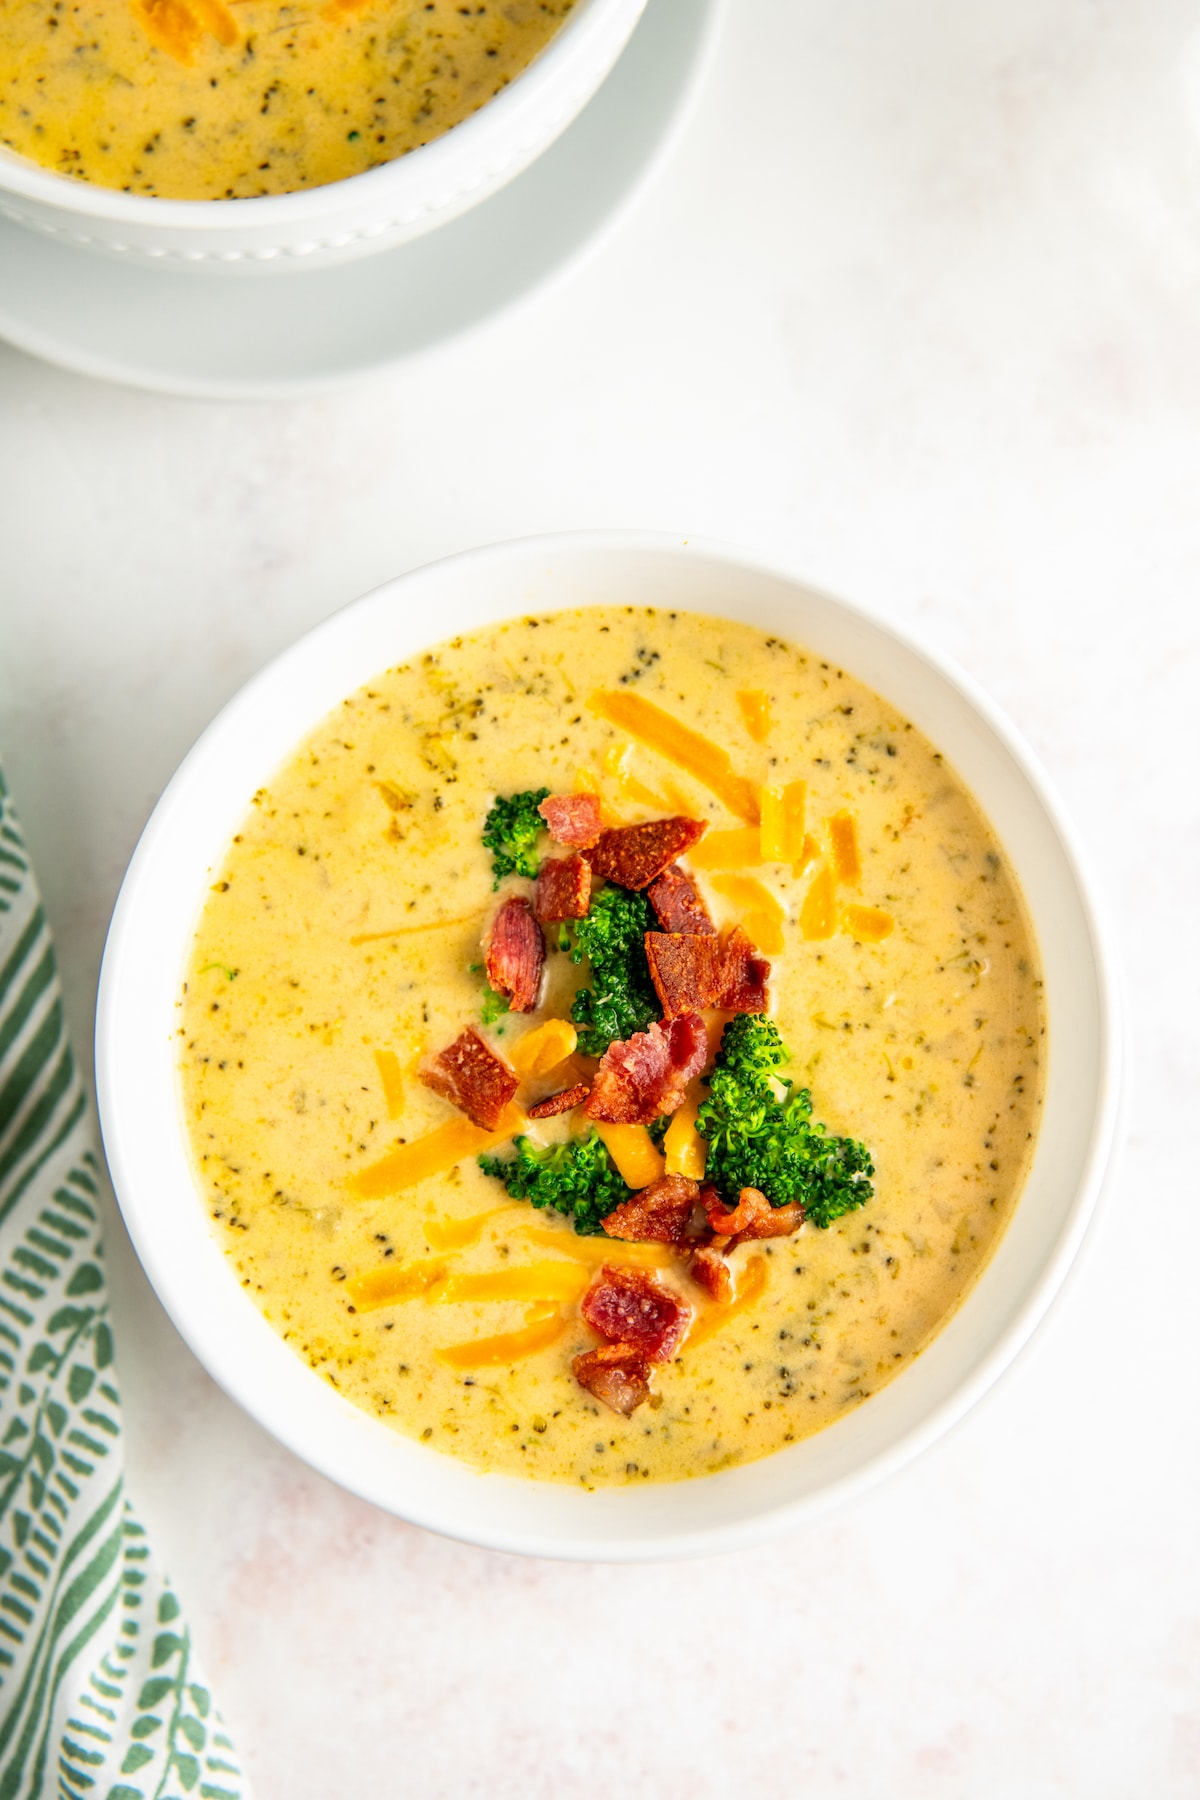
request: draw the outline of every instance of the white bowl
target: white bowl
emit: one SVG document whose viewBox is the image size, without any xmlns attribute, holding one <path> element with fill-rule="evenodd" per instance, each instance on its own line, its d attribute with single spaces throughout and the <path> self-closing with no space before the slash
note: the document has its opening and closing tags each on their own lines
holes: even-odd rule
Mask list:
<svg viewBox="0 0 1200 1800">
<path fill-rule="evenodd" d="M 578 0 L 574 11 L 539 56 L 503 91 L 441 137 L 398 159 L 347 179 L 293 193 L 235 200 L 187 201 L 128 194 L 58 175 L 0 146 L 0 214 L 14 222 L 90 249 L 211 271 L 306 266 L 340 262 L 414 238 L 463 213 L 516 176 L 560 135 L 587 103 L 617 59 L 637 23 L 647 0 Z"/>
<path fill-rule="evenodd" d="M 97 1079 L 104 1140 L 122 1213 L 149 1278 L 186 1341 L 220 1384 L 272 1433 L 332 1479 L 402 1517 L 474 1543 L 511 1551 L 589 1559 L 645 1559 L 739 1546 L 789 1527 L 878 1480 L 938 1437 L 982 1395 L 1030 1336 L 1077 1255 L 1114 1141 L 1120 1055 L 1114 985 L 1093 907 L 1057 803 L 1017 735 L 972 683 L 893 628 L 807 587 L 783 569 L 714 545 L 644 534 L 599 533 L 520 541 L 470 552 L 401 577 L 340 612 L 277 659 L 228 704 L 180 767 L 147 825 L 120 893 L 103 961 L 97 1027 Z M 441 639 L 533 610 L 620 603 L 625 600 L 743 620 L 817 651 L 881 692 L 946 754 L 988 815 L 1018 875 L 1040 945 L 1049 1011 L 1047 1093 L 1033 1164 L 1013 1219 L 975 1289 L 929 1348 L 892 1383 L 826 1431 L 749 1465 L 688 1482 L 593 1492 L 481 1473 L 394 1432 L 341 1397 L 289 1349 L 247 1297 L 210 1227 L 191 1172 L 175 1070 L 175 1005 L 202 897 L 253 793 L 330 709 L 380 670 Z"/>
</svg>

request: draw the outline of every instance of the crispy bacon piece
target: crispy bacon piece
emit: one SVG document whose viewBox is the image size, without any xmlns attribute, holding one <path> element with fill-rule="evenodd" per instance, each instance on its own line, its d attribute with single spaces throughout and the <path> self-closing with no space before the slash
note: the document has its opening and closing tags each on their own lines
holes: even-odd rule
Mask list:
<svg viewBox="0 0 1200 1800">
<path fill-rule="evenodd" d="M 747 1186 L 740 1190 L 737 1208 L 727 1212 L 716 1189 L 706 1185 L 699 1194 L 711 1228 L 718 1235 L 732 1239 L 731 1248 L 742 1242 L 789 1235 L 799 1228 L 804 1218 L 803 1207 L 797 1204 L 774 1208 L 759 1189 Z"/>
<path fill-rule="evenodd" d="M 713 1300 L 726 1305 L 732 1300 L 734 1291 L 732 1273 L 722 1252 L 714 1246 L 708 1245 L 694 1250 L 690 1261 L 689 1270 L 692 1277 Z"/>
<path fill-rule="evenodd" d="M 587 862 L 578 852 L 560 859 L 547 859 L 541 865 L 537 879 L 534 906 L 537 919 L 547 922 L 584 917 L 589 912 L 591 872 Z"/>
<path fill-rule="evenodd" d="M 621 1343 L 603 1345 L 595 1350 L 577 1355 L 572 1362 L 573 1371 L 579 1384 L 613 1410 L 627 1417 L 650 1395 L 650 1368 L 644 1358 L 631 1346 Z"/>
<path fill-rule="evenodd" d="M 648 887 L 648 896 L 664 933 L 715 934 L 716 928 L 702 899 L 689 876 L 675 865 L 665 869 Z"/>
<path fill-rule="evenodd" d="M 552 795 L 540 804 L 538 809 L 552 838 L 561 843 L 579 848 L 589 848 L 597 843 L 602 831 L 601 813 L 599 799 L 595 794 L 577 794 L 573 795 Z"/>
<path fill-rule="evenodd" d="M 594 875 L 629 889 L 645 889 L 672 863 L 704 834 L 708 824 L 681 816 L 675 816 L 604 831 L 587 855 Z"/>
<path fill-rule="evenodd" d="M 696 1235 L 691 1228 L 699 1197 L 699 1183 L 682 1175 L 667 1174 L 657 1178 L 601 1220 L 606 1235 L 628 1241 L 679 1244 Z"/>
<path fill-rule="evenodd" d="M 648 1362 L 668 1362 L 673 1359 L 694 1315 L 692 1307 L 645 1269 L 603 1266 L 582 1299 L 580 1312 L 587 1323 L 601 1335 L 636 1352 Z"/>
<path fill-rule="evenodd" d="M 725 1010 L 737 1013 L 763 1013 L 768 1007 L 767 983 L 770 973 L 770 962 L 760 955 L 742 927 L 737 925 L 722 942 L 722 968 L 720 989 L 714 1004 Z"/>
<path fill-rule="evenodd" d="M 587 1116 L 608 1123 L 649 1124 L 662 1114 L 673 1114 L 682 1102 L 688 1083 L 701 1071 L 709 1054 L 704 1022 L 698 1015 L 689 1014 L 664 1022 L 651 1024 L 647 1031 L 610 1044 L 598 1066 L 586 1108 Z"/>
<path fill-rule="evenodd" d="M 590 1089 L 588 1083 L 581 1083 L 576 1086 L 558 1092 L 541 1100 L 527 1109 L 527 1116 L 531 1119 L 542 1119 L 552 1117 L 571 1110 L 581 1104 L 588 1096 Z"/>
<path fill-rule="evenodd" d="M 651 977 L 666 1019 L 699 1012 L 716 1004 L 725 987 L 725 960 L 720 942 L 715 935 L 656 932 L 645 932 L 644 937 L 645 951 Z"/>
<path fill-rule="evenodd" d="M 494 1131 L 518 1087 L 518 1078 L 503 1060 L 497 1056 L 473 1028 L 467 1027 L 459 1036 L 419 1071 L 420 1081 L 461 1109 L 477 1126 Z"/>
<path fill-rule="evenodd" d="M 486 950 L 486 974 L 492 988 L 509 997 L 513 1012 L 534 1011 L 538 1000 L 545 957 L 545 944 L 541 929 L 525 896 L 513 896 L 504 902 L 493 920 Z"/>
</svg>

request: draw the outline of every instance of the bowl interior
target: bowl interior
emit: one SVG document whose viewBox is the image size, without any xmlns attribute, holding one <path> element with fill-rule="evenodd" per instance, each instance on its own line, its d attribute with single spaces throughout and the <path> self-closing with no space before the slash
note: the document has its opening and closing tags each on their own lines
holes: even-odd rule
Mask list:
<svg viewBox="0 0 1200 1800">
<path fill-rule="evenodd" d="M 124 1218 L 149 1277 L 184 1338 L 226 1391 L 299 1455 L 355 1492 L 411 1520 L 486 1546 L 548 1555 L 628 1559 L 690 1553 L 752 1541 L 880 1478 L 946 1429 L 996 1377 L 1033 1330 L 1076 1254 L 1110 1150 L 1117 1100 L 1117 1045 L 1110 980 L 1093 911 L 1053 799 L 1011 730 L 971 685 L 886 626 L 772 568 L 724 550 L 665 538 L 603 534 L 502 545 L 450 559 L 393 582 L 340 612 L 279 658 L 229 704 L 186 759 L 156 808 L 125 879 L 105 953 L 97 1028 L 97 1077 L 104 1140 Z M 307 1369 L 248 1301 L 210 1228 L 190 1171 L 174 1068 L 175 1001 L 202 893 L 252 795 L 323 715 L 379 670 L 442 638 L 531 611 L 612 603 L 630 597 L 643 604 L 741 619 L 814 650 L 879 690 L 944 752 L 986 812 L 1018 875 L 1040 947 L 1047 987 L 1049 1054 L 1043 1122 L 1025 1189 L 999 1248 L 965 1303 L 924 1353 L 892 1383 L 830 1429 L 753 1464 L 690 1482 L 593 1493 L 475 1472 L 370 1420 Z"/>
</svg>

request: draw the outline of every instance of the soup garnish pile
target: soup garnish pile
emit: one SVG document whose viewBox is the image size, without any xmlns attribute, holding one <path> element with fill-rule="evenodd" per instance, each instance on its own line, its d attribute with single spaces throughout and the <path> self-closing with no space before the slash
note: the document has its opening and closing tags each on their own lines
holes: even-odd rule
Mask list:
<svg viewBox="0 0 1200 1800">
<path fill-rule="evenodd" d="M 316 0 L 307 4 L 280 4 L 275 0 L 78 0 L 66 7 L 53 0 L 25 0 L 0 7 L 0 143 L 59 173 L 134 194 L 183 199 L 229 199 L 283 193 L 325 184 L 363 172 L 437 138 L 495 96 L 543 50 L 572 8 L 573 0 L 490 0 L 466 7 L 451 0 Z"/>
<path fill-rule="evenodd" d="M 456 639 L 382 675 L 343 703 L 257 796 L 206 896 L 180 1001 L 181 1084 L 198 1185 L 245 1288 L 286 1341 L 345 1396 L 402 1431 L 481 1467 L 593 1486 L 709 1473 L 796 1442 L 855 1407 L 911 1361 L 958 1305 L 994 1248 L 1019 1193 L 1040 1108 L 1044 1021 L 1037 957 L 1012 874 L 970 796 L 923 736 L 851 676 L 781 640 L 724 620 L 628 607 L 537 615 Z"/>
</svg>

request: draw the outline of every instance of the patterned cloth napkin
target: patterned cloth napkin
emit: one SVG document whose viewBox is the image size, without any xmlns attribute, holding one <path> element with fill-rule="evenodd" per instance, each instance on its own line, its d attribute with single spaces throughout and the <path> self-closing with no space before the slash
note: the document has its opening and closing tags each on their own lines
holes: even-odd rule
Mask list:
<svg viewBox="0 0 1200 1800">
<path fill-rule="evenodd" d="M 53 947 L 21 835 L 0 772 L 0 1800 L 188 1800 L 248 1800 L 249 1791 L 195 1656 L 178 1601 L 158 1568 L 142 1527 L 125 1498 L 121 1420 L 98 1219 L 99 1165 L 88 1107 L 66 1036 Z"/>
</svg>

